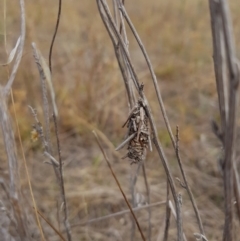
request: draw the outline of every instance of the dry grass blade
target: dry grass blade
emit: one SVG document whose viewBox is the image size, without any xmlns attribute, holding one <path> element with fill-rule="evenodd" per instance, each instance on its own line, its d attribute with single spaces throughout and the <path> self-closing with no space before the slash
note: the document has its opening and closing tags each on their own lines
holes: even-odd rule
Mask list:
<svg viewBox="0 0 240 241">
<path fill-rule="evenodd" d="M 98 136 L 94 130 L 93 133 L 95 137 L 99 147 L 102 152 L 103 155 L 111 172 L 111 173 L 117 184 L 121 192 L 128 207 L 135 221 L 142 238 L 143 241 L 145 241 L 146 240 L 143 234 L 142 230 L 136 217 L 129 202 L 128 201 L 126 196 L 122 189 L 120 184 L 112 168 L 110 163 L 102 146 L 98 137 Z"/>
<path fill-rule="evenodd" d="M 91 223 L 93 223 L 106 220 L 110 218 L 117 217 L 126 214 L 131 213 L 130 209 L 114 213 L 101 217 L 92 219 L 78 223 L 74 224 L 71 225 L 72 228 L 78 226 L 82 226 Z M 167 203 L 164 201 L 161 202 L 153 203 L 149 205 L 146 205 L 138 207 L 133 208 L 131 209 L 135 212 L 141 210 L 150 208 L 163 205 Z"/>
<path fill-rule="evenodd" d="M 19 37 L 15 45 L 15 46 L 10 53 L 8 59 L 6 63 L 0 65 L 1 66 L 6 66 L 10 64 L 14 58 L 20 43 L 20 37 Z"/>
<path fill-rule="evenodd" d="M 60 238 L 62 241 L 66 241 L 66 240 L 60 232 L 53 226 L 51 222 L 47 220 L 39 210 L 37 210 L 38 215 L 51 227 Z"/>
<path fill-rule="evenodd" d="M 24 45 L 25 39 L 26 26 L 25 25 L 25 7 L 24 0 L 19 0 L 20 4 L 21 16 L 21 31 L 19 47 L 18 47 L 15 61 L 13 67 L 13 68 L 8 81 L 5 87 L 4 88 L 4 95 L 7 95 L 10 91 L 11 87 L 13 83 L 22 57 Z"/>
</svg>

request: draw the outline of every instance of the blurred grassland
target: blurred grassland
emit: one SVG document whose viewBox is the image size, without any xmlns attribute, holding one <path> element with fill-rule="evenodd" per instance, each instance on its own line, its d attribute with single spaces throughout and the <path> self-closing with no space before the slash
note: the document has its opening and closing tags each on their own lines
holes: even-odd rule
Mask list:
<svg viewBox="0 0 240 241">
<path fill-rule="evenodd" d="M 121 142 L 125 134 L 125 130 L 121 128 L 128 115 L 128 105 L 123 83 L 111 43 L 97 11 L 96 2 L 87 0 L 79 1 L 68 0 L 63 2 L 59 31 L 54 45 L 52 65 L 53 71 L 53 79 L 60 119 L 60 130 L 64 160 L 67 164 L 65 172 L 67 195 L 70 207 L 70 221 L 77 221 L 79 217 L 94 217 L 117 211 L 125 207 L 120 194 L 115 186 L 92 136 L 91 130 L 96 128 L 102 131 L 115 146 Z M 190 185 L 196 185 L 196 176 L 201 180 L 194 189 L 195 194 L 203 214 L 204 223 L 209 240 L 219 240 L 222 222 L 213 222 L 223 217 L 222 206 L 221 180 L 216 160 L 219 155 L 219 145 L 211 132 L 210 119 L 218 119 L 218 106 L 212 59 L 212 45 L 208 1 L 198 0 L 175 1 L 171 0 L 149 1 L 140 0 L 136 1 L 126 1 L 126 8 L 148 52 L 154 67 L 172 127 L 180 126 L 181 152 L 188 171 Z M 16 113 L 28 160 L 38 204 L 42 211 L 54 222 L 54 214 L 46 212 L 55 208 L 54 197 L 58 194 L 53 175 L 48 166 L 42 164 L 41 146 L 30 142 L 30 133 L 33 119 L 27 106 L 30 105 L 37 109 L 39 118 L 43 123 L 41 90 L 38 72 L 32 55 L 31 42 L 35 42 L 48 62 L 49 48 L 55 26 L 58 1 L 35 0 L 35 1 L 26 0 L 26 22 L 27 30 L 24 54 L 13 87 Z M 177 171 L 177 166 L 169 137 L 165 128 L 146 64 L 132 34 L 128 31 L 130 53 L 140 79 L 145 85 L 144 90 L 148 98 L 157 122 L 160 140 L 169 159 L 174 175 Z M 154 153 L 150 153 L 147 162 L 147 171 L 151 185 L 153 201 L 165 200 L 165 178 L 161 166 L 156 168 L 157 158 Z M 14 46 L 20 32 L 18 0 L 7 1 L 6 25 L 7 29 L 7 52 L 9 53 Z M 75 237 L 93 237 L 99 240 L 106 236 L 111 240 L 111 232 L 104 229 L 107 223 L 95 225 L 89 233 L 83 227 L 74 232 Z M 240 1 L 230 1 L 238 56 L 240 52 L 240 29 L 238 25 L 240 21 Z M 129 167 L 128 162 L 116 162 L 115 167 L 119 178 L 127 193 L 129 193 L 129 176 L 134 167 Z M 0 14 L 0 59 L 2 64 L 7 61 L 7 57 L 4 40 L 4 23 L 3 14 Z M 130 221 L 122 224 L 116 219 L 108 226 L 115 227 L 127 239 Z M 153 214 L 154 235 L 157 235 L 159 222 L 163 223 L 165 208 Z M 7 82 L 8 68 L 0 66 L 1 85 Z M 186 234 L 191 236 L 197 224 L 186 221 Z M 192 206 L 186 200 L 186 219 L 193 220 L 193 213 L 187 210 Z M 140 176 L 138 187 L 139 192 L 144 192 L 144 181 Z M 13 117 L 13 105 L 9 100 L 10 111 Z M 3 10 L 3 0 L 0 0 L 1 13 Z M 27 187 L 26 181 L 23 177 L 23 187 Z M 110 157 L 114 160 L 114 155 L 109 151 Z M 220 232 L 212 232 L 213 228 Z M 171 228 L 170 235 L 174 233 Z"/>
<path fill-rule="evenodd" d="M 208 10 L 208 5 L 206 1 L 185 1 L 180 2 L 168 1 L 138 1 L 138 5 L 127 1 L 126 6 L 149 54 L 155 69 L 172 125 L 186 125 L 189 133 L 186 137 L 186 142 L 193 141 L 194 136 L 191 129 L 191 122 L 199 121 L 205 125 L 207 114 L 217 113 L 216 95 L 212 59 L 212 52 L 210 26 Z M 126 117 L 127 106 L 124 88 L 110 41 L 98 14 L 95 1 L 84 1 L 80 4 L 70 0 L 63 3 L 61 22 L 53 54 L 53 77 L 61 119 L 61 123 L 65 130 L 73 129 L 82 134 L 86 128 L 81 124 L 81 119 L 95 125 L 113 138 L 118 141 L 122 131 L 119 127 Z M 32 57 L 31 42 L 36 42 L 44 57 L 48 60 L 49 47 L 55 24 L 57 10 L 56 1 L 26 1 L 27 34 L 24 55 L 13 89 L 16 102 L 17 113 L 24 139 L 28 137 L 28 131 L 30 120 L 26 103 L 40 108 L 41 103 L 38 72 Z M 153 97 L 153 89 L 147 67 L 135 41 L 129 32 L 130 51 L 138 73 L 141 80 L 146 86 L 145 90 L 152 102 L 153 109 L 158 111 L 156 101 Z M 18 6 L 7 3 L 7 46 L 8 52 L 13 48 L 19 32 L 19 11 Z M 1 33 L 0 39 L 2 60 L 6 63 L 6 56 L 4 48 L 4 37 Z M 237 1 L 232 1 L 233 17 L 235 24 L 237 16 Z M 6 80 L 7 75 L 6 67 L 1 67 L 1 79 Z M 157 122 L 162 126 L 162 119 L 160 115 Z M 2 22 L 0 32 L 3 33 L 3 20 Z M 235 36 L 238 40 L 239 29 Z M 210 106 L 210 102 L 215 102 Z"/>
</svg>

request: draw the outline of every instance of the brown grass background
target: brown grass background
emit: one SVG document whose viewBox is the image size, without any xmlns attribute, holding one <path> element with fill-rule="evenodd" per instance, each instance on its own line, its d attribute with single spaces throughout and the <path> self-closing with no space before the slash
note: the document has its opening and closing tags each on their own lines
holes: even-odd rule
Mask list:
<svg viewBox="0 0 240 241">
<path fill-rule="evenodd" d="M 72 224 L 127 209 L 123 199 L 108 169 L 98 148 L 91 131 L 96 128 L 105 135 L 106 139 L 103 143 L 122 186 L 130 200 L 130 178 L 137 166 L 130 166 L 128 161 L 119 159 L 125 154 L 124 150 L 119 153 L 113 152 L 113 147 L 118 145 L 124 138 L 125 132 L 121 127 L 128 115 L 127 97 L 111 43 L 97 11 L 96 2 L 87 0 L 79 1 L 68 0 L 63 2 L 59 31 L 54 47 L 52 64 L 53 78 L 60 118 L 60 139 L 65 166 L 64 173 L 66 185 L 66 193 L 69 209 L 69 219 Z M 222 179 L 217 160 L 221 155 L 221 146 L 211 131 L 210 121 L 219 119 L 216 89 L 213 69 L 211 32 L 208 5 L 208 1 L 198 0 L 175 1 L 171 0 L 147 1 L 126 1 L 126 7 L 148 52 L 154 67 L 172 128 L 178 125 L 180 129 L 180 150 L 186 172 L 200 211 L 208 240 L 216 241 L 221 239 L 224 220 Z M 34 121 L 27 106 L 30 105 L 37 109 L 39 118 L 43 123 L 41 91 L 38 72 L 32 55 L 31 42 L 35 42 L 47 60 L 49 48 L 56 21 L 58 1 L 35 1 L 25 0 L 27 32 L 24 53 L 13 87 L 16 111 L 38 209 L 57 227 L 56 197 L 59 193 L 52 167 L 43 163 L 44 159 L 40 143 L 32 143 L 30 138 L 31 126 Z M 160 139 L 169 161 L 171 169 L 175 177 L 181 177 L 174 152 L 157 103 L 147 66 L 137 45 L 129 31 L 130 52 L 140 79 L 145 84 L 145 92 L 155 115 Z M 92 224 L 73 227 L 73 240 L 130 240 L 131 215 L 123 216 Z M 151 202 L 165 201 L 166 196 L 166 185 L 165 174 L 154 150 L 147 157 L 146 166 L 151 192 Z M 7 52 L 11 51 L 20 33 L 20 26 L 18 0 L 7 1 Z M 183 213 L 184 231 L 189 241 L 194 240 L 193 233 L 198 231 L 196 220 L 186 192 L 179 184 L 178 190 L 183 196 Z M 152 218 L 153 240 L 157 240 L 158 235 L 164 231 L 165 205 L 152 208 Z M 238 25 L 240 18 L 240 1 L 230 1 L 238 56 L 240 52 L 240 29 Z M 1 13 L 0 30 L 0 63 L 6 62 L 7 56 L 4 44 L 4 21 Z M 8 176 L 3 144 L 0 146 L 0 174 L 4 177 Z M 22 188 L 28 204 L 32 206 L 24 170 L 21 166 Z M 136 213 L 145 234 L 147 229 L 147 210 L 143 210 Z M 48 241 L 59 239 L 49 227 L 42 221 Z M 137 193 L 146 195 L 143 177 L 141 172 L 137 184 Z M 6 83 L 8 72 L 7 67 L 0 67 L 0 77 L 2 85 Z M 171 223 L 169 240 L 174 240 L 176 229 L 173 217 Z M 13 118 L 13 105 L 9 101 L 9 108 Z M 22 157 L 19 150 L 19 162 L 22 166 Z M 32 234 L 38 240 L 38 230 Z M 0 9 L 3 10 L 3 0 L 0 0 Z M 136 241 L 141 236 L 137 232 Z"/>
</svg>

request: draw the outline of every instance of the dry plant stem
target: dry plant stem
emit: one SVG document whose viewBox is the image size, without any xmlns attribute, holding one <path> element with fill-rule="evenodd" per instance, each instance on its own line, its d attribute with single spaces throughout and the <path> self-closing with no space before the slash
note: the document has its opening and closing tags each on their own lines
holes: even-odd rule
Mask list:
<svg viewBox="0 0 240 241">
<path fill-rule="evenodd" d="M 236 201 L 236 206 L 239 222 L 240 220 L 240 181 L 236 165 L 236 162 L 233 163 L 233 167 L 234 177 L 233 175 L 234 181 L 234 190 Z"/>
<path fill-rule="evenodd" d="M 144 180 L 146 189 L 147 197 L 147 203 L 150 204 L 150 188 L 148 182 L 146 171 L 145 164 L 145 160 L 142 165 L 142 168 Z M 152 230 L 151 221 L 151 209 L 149 206 L 148 211 L 148 240 L 151 241 L 151 228 Z"/>
<path fill-rule="evenodd" d="M 130 84 L 128 80 L 128 73 L 125 66 L 123 60 L 122 62 L 122 57 L 120 51 L 119 46 L 113 34 L 110 30 L 110 27 L 108 22 L 107 21 L 103 21 L 104 24 L 108 32 L 109 36 L 112 41 L 114 48 L 115 53 L 118 63 L 120 70 L 121 71 L 125 86 L 127 92 L 128 100 L 130 104 L 130 108 L 132 108 L 133 107 L 135 103 L 133 100 L 132 95 L 131 88 Z M 101 18 L 104 19 L 105 17 L 99 4 L 97 4 Z"/>
<path fill-rule="evenodd" d="M 61 151 L 59 139 L 58 129 L 57 120 L 55 114 L 53 114 L 54 125 L 55 127 L 55 132 L 56 136 L 58 153 L 59 159 L 59 164 L 60 184 L 61 196 L 63 205 L 64 221 L 65 229 L 67 234 L 68 240 L 69 241 L 73 240 L 72 239 L 71 234 L 71 227 L 68 218 L 68 210 L 66 200 L 64 183 L 63 172 L 63 163 L 61 155 Z"/>
<path fill-rule="evenodd" d="M 118 20 L 117 9 L 117 5 L 115 0 L 112 0 L 113 10 L 115 23 L 117 27 L 118 25 Z"/>
<path fill-rule="evenodd" d="M 52 166 L 52 164 L 56 166 L 57 167 L 59 167 L 59 162 L 51 155 L 47 152 L 45 150 L 44 155 L 50 159 L 51 161 L 51 163 L 47 162 L 49 161 L 43 162 L 46 163 L 51 164 Z"/>
<path fill-rule="evenodd" d="M 129 203 L 125 194 L 123 191 L 121 186 L 114 172 L 103 148 L 98 137 L 98 136 L 94 130 L 93 133 L 95 137 L 99 147 L 110 170 L 112 175 L 116 182 L 121 192 L 128 207 L 135 221 L 142 238 L 142 240 L 146 240 L 144 236 L 138 221 L 131 207 L 130 203 Z"/>
<path fill-rule="evenodd" d="M 122 39 L 121 36 L 117 30 L 107 6 L 105 1 L 101 0 L 97 0 L 97 3 L 99 7 L 101 17 L 108 31 L 108 34 L 112 30 L 116 36 L 119 41 L 120 45 L 122 46 L 123 52 L 125 56 L 131 71 L 130 70 L 136 88 L 140 96 L 142 97 L 145 107 L 151 126 L 151 127 L 153 134 L 153 141 L 155 145 L 160 158 L 164 167 L 170 186 L 173 196 L 176 207 L 176 209 L 180 209 L 178 202 L 176 190 L 174 181 L 171 173 L 169 168 L 167 159 L 163 151 L 159 141 L 156 127 L 153 115 L 152 114 L 147 100 L 145 96 L 141 90 L 141 87 L 139 83 L 138 78 L 135 71 Z M 178 231 L 178 241 L 182 241 L 181 237 L 181 233 L 179 229 Z M 105 15 L 100 11 L 102 11 L 101 6 L 102 6 L 106 15 L 106 18 Z M 177 215 L 177 220 L 179 220 L 179 218 Z M 111 26 L 111 28 L 107 28 Z M 178 211 L 177 214 L 178 216 Z"/>
<path fill-rule="evenodd" d="M 99 7 L 99 10 L 101 14 L 102 19 L 108 31 L 108 33 L 112 33 L 110 34 L 110 38 L 112 34 L 113 37 L 112 30 L 117 39 L 120 46 L 122 47 L 123 53 L 126 58 L 128 64 L 131 70 L 131 73 L 133 76 L 134 83 L 138 91 L 140 89 L 140 85 L 138 80 L 137 75 L 134 69 L 127 49 L 126 48 L 125 44 L 112 18 L 107 4 L 105 0 L 96 0 Z M 102 9 L 105 11 L 106 17 L 105 17 L 103 12 L 102 11 Z M 101 6 L 104 8 L 101 9 Z M 106 18 L 107 16 L 107 19 Z"/>
<path fill-rule="evenodd" d="M 52 72 L 52 65 L 51 61 L 52 57 L 52 52 L 54 43 L 58 29 L 60 20 L 61 14 L 62 0 L 59 0 L 58 9 L 58 13 L 57 20 L 54 33 L 51 43 L 50 47 L 49 56 L 49 67 L 51 74 Z"/>
<path fill-rule="evenodd" d="M 26 219 L 24 212 L 21 211 L 20 204 L 19 188 L 18 186 L 20 182 L 19 178 L 17 157 L 15 144 L 13 131 L 10 119 L 7 110 L 6 97 L 10 91 L 10 90 L 15 79 L 16 74 L 21 60 L 23 51 L 25 39 L 25 11 L 24 0 L 19 0 L 20 5 L 21 23 L 21 28 L 20 43 L 18 47 L 17 53 L 11 74 L 5 87 L 3 89 L 0 85 L 0 120 L 3 136 L 6 152 L 8 159 L 9 172 L 10 184 L 10 192 L 9 196 L 16 220 L 18 233 L 21 239 L 24 240 L 27 238 L 27 228 L 25 223 Z M 5 43 L 5 49 L 6 47 L 6 31 L 4 39 Z M 4 19 L 6 19 L 6 14 L 4 10 Z M 4 1 L 4 9 L 6 8 L 6 4 Z"/>
<path fill-rule="evenodd" d="M 88 224 L 97 222 L 106 220 L 110 218 L 117 217 L 122 215 L 127 214 L 131 212 L 130 210 L 126 210 L 122 211 L 114 213 L 101 217 L 92 219 L 78 223 L 74 224 L 71 225 L 72 228 L 78 226 L 82 226 Z M 153 203 L 149 205 L 142 206 L 133 208 L 132 209 L 134 212 L 137 211 L 148 208 L 150 208 L 163 205 L 167 203 L 164 201 L 161 202 Z"/>
<path fill-rule="evenodd" d="M 177 219 L 177 215 L 176 210 L 175 210 L 171 201 L 170 199 L 169 201 L 169 206 L 171 210 L 171 212 L 173 215 L 175 219 Z M 187 241 L 186 237 L 183 231 L 183 240 L 186 241 Z"/>
<path fill-rule="evenodd" d="M 179 192 L 178 195 L 178 200 L 179 208 L 175 210 L 180 213 L 177 214 L 177 215 L 179 218 L 177 221 L 178 230 L 180 230 L 180 237 L 182 241 L 183 239 L 183 234 L 182 219 L 182 196 Z"/>
<path fill-rule="evenodd" d="M 213 44 L 214 56 L 214 61 L 215 73 L 218 90 L 219 107 L 220 109 L 222 125 L 222 131 L 221 136 L 217 135 L 220 140 L 225 148 L 226 144 L 226 140 L 227 124 L 229 116 L 228 97 L 228 87 L 226 81 L 226 75 L 225 64 L 226 66 L 225 40 L 223 34 L 223 23 L 221 15 L 220 3 L 212 0 L 210 0 L 209 3 L 211 17 L 212 29 Z M 239 219 L 240 221 L 240 189 L 239 185 L 237 169 L 233 167 L 233 175 L 234 189 L 236 201 L 237 211 Z"/>
<path fill-rule="evenodd" d="M 38 215 L 51 227 L 60 238 L 62 241 L 66 241 L 62 234 L 53 226 L 51 222 L 46 219 L 42 213 L 38 210 L 37 211 Z"/>
<path fill-rule="evenodd" d="M 135 137 L 137 133 L 134 133 L 131 135 L 118 146 L 115 150 L 117 151 L 121 149 Z"/>
<path fill-rule="evenodd" d="M 143 54 L 146 61 L 151 74 L 154 85 L 158 100 L 161 110 L 165 123 L 171 139 L 173 147 L 175 147 L 175 142 L 173 134 L 171 128 L 166 112 L 165 108 L 160 91 L 158 84 L 158 82 L 152 65 L 145 48 L 134 26 L 131 21 L 131 20 L 126 11 L 124 6 L 122 5 L 120 0 L 117 0 L 119 5 L 119 8 L 127 22 L 138 44 Z"/>
<path fill-rule="evenodd" d="M 238 100 L 237 91 L 239 83 L 239 70 L 235 54 L 235 47 L 233 37 L 232 27 L 229 8 L 227 2 L 228 1 L 219 0 L 220 7 L 220 11 L 222 22 L 222 27 L 224 35 L 224 40 L 226 52 L 226 62 L 227 62 L 229 77 L 228 75 L 229 83 L 229 111 L 226 125 L 226 129 L 223 137 L 225 154 L 223 165 L 224 177 L 224 185 L 225 207 L 225 223 L 223 237 L 223 241 L 233 241 L 233 191 L 234 181 L 233 176 L 234 172 L 233 168 L 234 164 L 233 163 L 235 156 L 235 142 L 236 122 L 237 100 Z M 239 206 L 239 198 L 235 193 L 236 198 Z M 214 17 L 212 15 L 212 19 L 216 18 L 217 12 Z M 210 3 L 210 7 L 215 5 L 212 4 Z M 213 45 L 217 45 L 213 41 Z"/>
<path fill-rule="evenodd" d="M 169 183 L 167 179 L 167 186 L 166 191 L 167 189 L 166 202 L 166 212 L 165 225 L 164 234 L 163 241 L 167 241 L 168 239 L 168 233 L 170 224 L 171 214 L 171 210 L 169 206 L 169 199 L 170 201 L 169 194 Z"/>
<path fill-rule="evenodd" d="M 192 193 L 190 186 L 189 187 L 187 179 L 182 163 L 181 158 L 179 152 L 179 129 L 177 125 L 176 127 L 176 155 L 179 167 L 180 167 L 181 173 L 184 181 L 184 185 L 187 191 L 193 207 L 197 220 L 200 232 L 203 236 L 205 235 L 201 219 L 198 208 Z"/>
<path fill-rule="evenodd" d="M 3 138 L 8 161 L 9 181 L 9 194 L 10 200 L 14 213 L 16 220 L 18 233 L 22 240 L 26 240 L 27 231 L 25 225 L 25 218 L 21 208 L 20 207 L 20 201 L 19 189 L 20 179 L 18 171 L 18 163 L 15 142 L 14 137 L 13 130 L 7 109 L 5 90 L 0 85 L 0 123 L 2 131 Z"/>
<path fill-rule="evenodd" d="M 17 53 L 13 67 L 13 68 L 8 81 L 5 87 L 4 88 L 4 95 L 7 95 L 10 91 L 10 89 L 13 83 L 19 66 L 22 56 L 24 46 L 25 38 L 26 27 L 25 24 L 25 9 L 24 0 L 19 0 L 20 4 L 21 18 L 21 28 L 20 43 L 18 48 Z"/>
<path fill-rule="evenodd" d="M 128 66 L 128 64 L 124 55 L 123 49 L 120 46 L 120 52 L 122 57 L 123 63 L 124 66 L 126 71 L 127 75 L 128 86 L 129 90 L 126 90 L 130 92 L 130 101 L 129 105 L 131 110 L 136 102 L 136 97 L 133 88 L 133 82 L 131 76 L 130 70 Z M 120 34 L 122 34 L 125 45 L 128 52 L 129 52 L 128 50 L 129 46 L 129 42 L 127 36 L 124 20 L 121 12 L 119 12 L 120 20 L 120 26 L 119 30 Z M 119 46 L 119 42 L 118 40 L 117 46 Z M 117 1 L 115 0 L 116 5 L 117 7 Z M 123 3 L 124 5 L 124 2 Z"/>
<path fill-rule="evenodd" d="M 224 39 L 222 27 L 222 20 L 220 14 L 220 7 L 219 2 L 213 0 L 209 0 L 209 4 L 211 19 L 211 24 L 213 44 L 213 54 L 214 66 L 216 81 L 218 95 L 220 115 L 221 115 L 221 126 L 222 136 L 225 136 L 225 134 L 227 126 L 229 109 L 228 108 L 228 87 L 227 83 L 226 62 L 226 57 Z M 223 144 L 224 142 L 226 140 L 223 140 Z"/>
</svg>

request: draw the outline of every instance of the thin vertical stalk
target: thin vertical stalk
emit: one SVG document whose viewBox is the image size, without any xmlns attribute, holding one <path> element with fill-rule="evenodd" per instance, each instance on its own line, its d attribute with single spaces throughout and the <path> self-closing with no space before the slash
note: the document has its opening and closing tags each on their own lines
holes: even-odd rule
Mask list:
<svg viewBox="0 0 240 241">
<path fill-rule="evenodd" d="M 52 72 L 52 53 L 54 44 L 58 29 L 61 15 L 62 1 L 63 0 L 59 0 L 58 9 L 58 13 L 57 20 L 53 36 L 50 47 L 49 54 L 49 67 L 51 74 Z"/>
<path fill-rule="evenodd" d="M 65 229 L 67 234 L 68 240 L 69 241 L 73 240 L 72 239 L 71 234 L 71 228 L 68 217 L 68 211 L 66 199 L 64 183 L 63 172 L 63 164 L 61 154 L 61 150 L 59 138 L 57 120 L 55 114 L 53 114 L 53 118 L 54 122 L 55 132 L 56 136 L 58 153 L 59 160 L 59 164 L 60 182 L 61 196 L 63 205 L 64 221 Z"/>
<path fill-rule="evenodd" d="M 165 225 L 164 234 L 163 241 L 167 241 L 168 239 L 168 233 L 170 225 L 171 211 L 170 207 L 169 206 L 169 200 L 170 202 L 169 193 L 169 183 L 167 179 L 166 184 L 167 184 L 166 191 L 167 189 L 166 201 L 166 210 Z"/>
<path fill-rule="evenodd" d="M 180 168 L 181 172 L 184 182 L 185 187 L 187 191 L 193 207 L 198 224 L 200 232 L 202 235 L 203 236 L 205 235 L 204 232 L 203 226 L 197 205 L 194 198 L 190 187 L 188 183 L 187 179 L 182 163 L 179 151 L 179 129 L 177 125 L 176 130 L 176 153 L 178 164 Z"/>
</svg>

